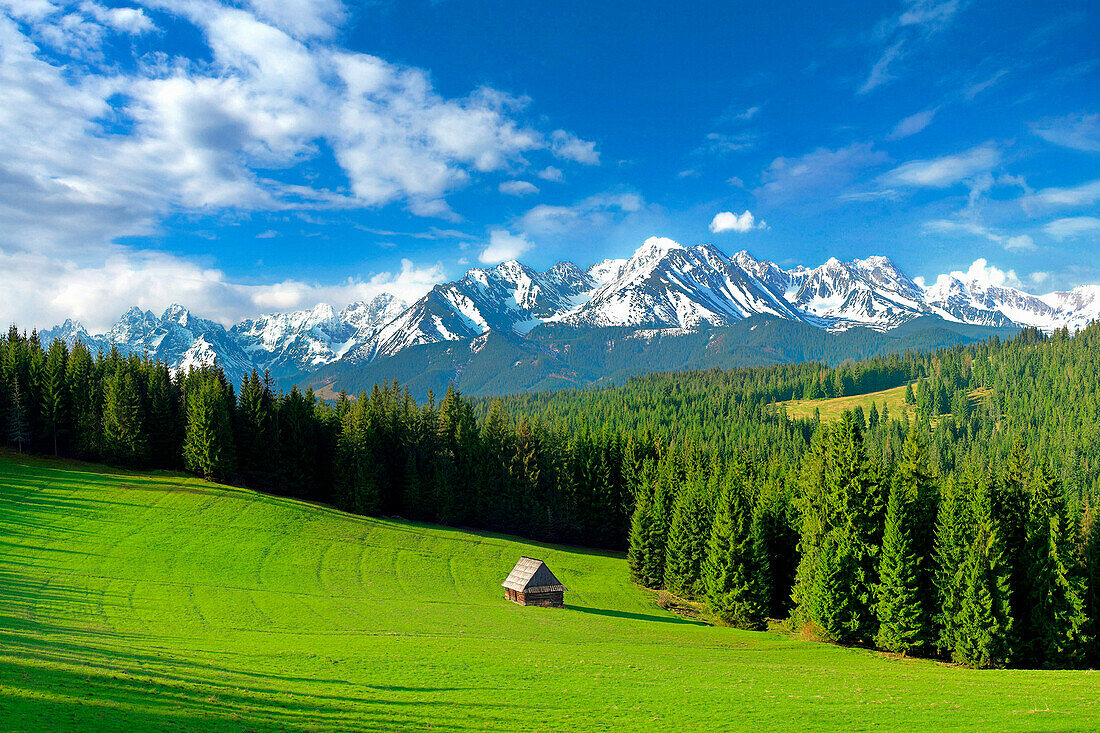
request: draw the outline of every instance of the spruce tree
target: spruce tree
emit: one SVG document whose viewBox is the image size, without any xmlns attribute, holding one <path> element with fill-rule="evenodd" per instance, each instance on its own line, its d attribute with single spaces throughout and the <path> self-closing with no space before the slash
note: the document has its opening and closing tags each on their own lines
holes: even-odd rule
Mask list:
<svg viewBox="0 0 1100 733">
<path fill-rule="evenodd" d="M 41 396 L 41 422 L 47 444 L 51 446 L 53 455 L 59 455 L 59 442 L 65 439 L 69 431 L 69 396 L 65 381 L 65 374 L 68 358 L 68 349 L 60 339 L 54 339 L 50 346 L 40 377 L 39 391 Z"/>
<path fill-rule="evenodd" d="M 1004 560 L 1004 546 L 1001 540 L 987 500 L 979 496 L 975 507 L 976 530 L 965 560 L 959 571 L 960 588 L 959 608 L 952 636 L 952 659 L 958 663 L 968 666 L 982 668 L 1002 667 L 1009 661 L 1011 652 L 1010 639 L 1013 624 L 1009 602 L 1010 587 L 1009 572 Z"/>
<path fill-rule="evenodd" d="M 103 453 L 108 460 L 129 465 L 139 465 L 145 462 L 147 451 L 147 439 L 141 396 L 126 364 L 120 364 L 104 385 L 103 428 Z"/>
<path fill-rule="evenodd" d="M 1028 522 L 1025 555 L 1027 559 L 1029 634 L 1022 642 L 1020 654 L 1026 664 L 1044 667 L 1069 666 L 1080 662 L 1083 651 L 1083 630 L 1086 622 L 1083 598 L 1067 567 L 1067 559 L 1063 556 L 1061 536 L 1067 530 L 1064 513 L 1057 487 L 1053 486 L 1042 470 L 1037 470 L 1033 482 L 1031 510 Z"/>
<path fill-rule="evenodd" d="M 879 582 L 876 608 L 879 626 L 875 639 L 876 645 L 887 651 L 903 654 L 922 648 L 930 635 L 928 615 L 923 600 L 923 590 L 919 571 L 921 559 L 915 551 L 912 533 L 914 498 L 909 485 L 900 480 L 889 495 L 884 534 L 879 565 Z"/>
<path fill-rule="evenodd" d="M 702 571 L 709 531 L 708 509 L 702 489 L 697 480 L 686 484 L 677 495 L 667 536 L 664 572 L 664 585 L 672 592 L 685 598 L 697 598 L 703 595 Z"/>
<path fill-rule="evenodd" d="M 187 397 L 187 417 L 183 453 L 185 468 L 210 480 L 225 478 L 232 470 L 234 457 L 230 417 L 226 396 L 219 381 L 211 376 L 202 374 L 189 387 Z"/>
<path fill-rule="evenodd" d="M 952 479 L 945 482 L 937 516 L 935 535 L 935 564 L 934 583 L 938 602 L 935 622 L 938 630 L 936 645 L 941 654 L 950 657 L 955 646 L 964 585 L 961 571 L 969 554 L 974 535 L 971 499 L 983 493 L 987 495 L 989 490 L 988 486 L 979 486 L 977 480 L 971 477 L 964 480 L 961 484 Z"/>
<path fill-rule="evenodd" d="M 711 528 L 704 565 L 704 582 L 710 607 L 716 616 L 732 626 L 752 630 L 766 630 L 769 598 L 768 587 L 768 562 L 764 545 L 762 515 L 753 511 L 753 506 L 742 469 L 738 468 L 731 472 L 723 484 Z"/>
<path fill-rule="evenodd" d="M 1089 499 L 1082 517 L 1083 546 L 1082 551 L 1085 616 L 1087 620 L 1086 631 L 1085 662 L 1095 668 L 1100 662 L 1100 519 L 1097 515 L 1097 508 Z"/>
<path fill-rule="evenodd" d="M 633 580 L 646 587 L 655 588 L 661 586 L 663 569 L 661 561 L 661 549 L 658 544 L 652 498 L 648 486 L 642 486 L 639 491 L 630 525 L 628 560 Z"/>
</svg>

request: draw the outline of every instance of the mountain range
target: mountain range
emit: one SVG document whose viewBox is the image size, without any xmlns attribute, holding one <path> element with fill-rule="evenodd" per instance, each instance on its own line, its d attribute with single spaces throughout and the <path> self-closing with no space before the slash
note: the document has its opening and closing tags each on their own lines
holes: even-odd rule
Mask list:
<svg viewBox="0 0 1100 733">
<path fill-rule="evenodd" d="M 173 304 L 159 316 L 134 306 L 107 332 L 93 335 L 73 319 L 40 334 L 43 339 L 81 340 L 92 347 L 148 354 L 178 370 L 216 361 L 235 382 L 251 370 L 268 371 L 283 384 L 297 382 L 332 388 L 363 381 L 356 374 L 390 378 L 416 373 L 432 358 L 444 364 L 440 377 L 457 378 L 490 343 L 508 356 L 497 355 L 490 368 L 523 371 L 526 357 L 559 359 L 570 349 L 607 354 L 627 340 L 653 357 L 653 349 L 681 351 L 705 337 L 712 344 L 718 333 L 755 318 L 774 325 L 775 338 L 791 337 L 793 327 L 806 339 L 806 328 L 824 331 L 838 344 L 858 342 L 854 337 L 835 339 L 847 331 L 870 332 L 862 338 L 886 348 L 908 346 L 919 325 L 971 340 L 987 333 L 964 325 L 1006 330 L 1030 325 L 1049 331 L 1065 326 L 1074 331 L 1100 316 L 1100 286 L 1084 286 L 1040 296 L 1000 284 L 945 274 L 927 288 L 903 273 L 886 257 L 876 256 L 844 262 L 833 258 L 818 267 L 785 269 L 741 251 L 731 258 L 712 245 L 683 246 L 667 238 L 651 237 L 628 258 L 605 260 L 585 269 L 566 261 L 540 273 L 512 259 L 491 268 L 470 269 L 460 280 L 441 284 L 410 305 L 387 293 L 337 310 L 324 303 L 308 310 L 260 315 L 227 328 Z M 598 369 L 578 371 L 576 380 L 564 375 L 562 383 L 583 383 L 609 376 Z M 508 381 L 513 388 L 548 386 L 540 379 Z M 755 361 L 752 354 L 734 344 L 738 363 Z M 688 365 L 662 357 L 654 360 L 666 369 Z M 759 344 L 758 364 L 769 361 L 767 344 Z"/>
</svg>

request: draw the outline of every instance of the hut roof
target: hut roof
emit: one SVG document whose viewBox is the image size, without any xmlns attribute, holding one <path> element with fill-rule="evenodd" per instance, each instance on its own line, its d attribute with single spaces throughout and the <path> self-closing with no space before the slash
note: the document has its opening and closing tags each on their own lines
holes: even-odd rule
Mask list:
<svg viewBox="0 0 1100 733">
<path fill-rule="evenodd" d="M 503 587 L 513 590 L 527 593 L 534 592 L 554 592 L 567 590 L 541 560 L 523 556 L 518 561 L 506 580 L 502 583 Z"/>
</svg>

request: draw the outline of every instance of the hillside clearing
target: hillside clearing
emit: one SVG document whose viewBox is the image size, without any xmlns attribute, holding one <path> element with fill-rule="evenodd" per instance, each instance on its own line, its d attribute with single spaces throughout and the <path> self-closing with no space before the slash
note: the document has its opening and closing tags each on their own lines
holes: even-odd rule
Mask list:
<svg viewBox="0 0 1100 733">
<path fill-rule="evenodd" d="M 906 413 L 911 420 L 917 415 L 915 406 L 906 404 L 904 398 L 906 386 L 902 386 L 871 393 L 827 399 L 803 400 L 790 400 L 775 404 L 785 407 L 788 415 L 794 419 L 812 419 L 815 409 L 820 410 L 821 419 L 828 422 L 839 419 L 845 410 L 854 410 L 857 406 L 861 407 L 866 415 L 869 411 L 872 403 L 877 404 L 877 409 L 881 412 L 884 403 L 888 407 L 891 417 L 900 419 Z"/>
<path fill-rule="evenodd" d="M 1100 678 L 1090 672 L 973 671 L 793 639 L 699 624 L 670 613 L 628 580 L 625 560 L 617 556 L 399 521 L 354 517 L 323 507 L 168 474 L 145 474 L 0 452 L 0 730 L 391 730 L 399 728 L 538 730 L 655 728 L 791 730 L 1094 730 L 1100 727 Z M 520 607 L 502 600 L 501 582 L 520 554 L 543 558 L 569 589 L 564 610 Z"/>
</svg>

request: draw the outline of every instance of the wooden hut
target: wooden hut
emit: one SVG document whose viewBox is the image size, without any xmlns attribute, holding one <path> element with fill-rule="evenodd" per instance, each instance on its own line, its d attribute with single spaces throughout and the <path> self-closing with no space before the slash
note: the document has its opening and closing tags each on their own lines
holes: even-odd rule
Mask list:
<svg viewBox="0 0 1100 733">
<path fill-rule="evenodd" d="M 563 597 L 566 589 L 544 563 L 540 560 L 522 556 L 502 585 L 506 590 L 506 598 L 520 605 L 552 607 L 564 607 Z"/>
</svg>

